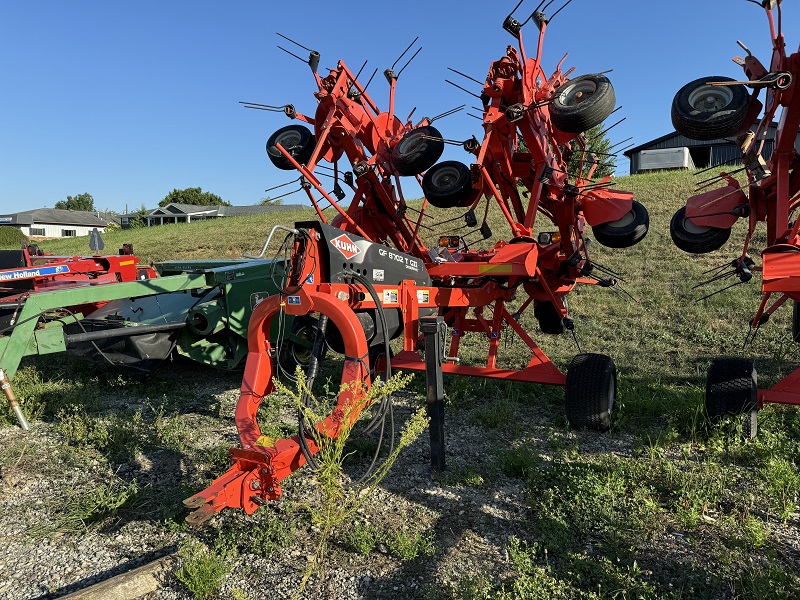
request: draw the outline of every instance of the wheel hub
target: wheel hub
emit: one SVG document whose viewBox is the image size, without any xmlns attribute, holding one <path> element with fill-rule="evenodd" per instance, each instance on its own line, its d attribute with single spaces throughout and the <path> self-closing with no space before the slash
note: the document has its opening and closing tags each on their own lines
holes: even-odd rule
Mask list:
<svg viewBox="0 0 800 600">
<path fill-rule="evenodd" d="M 297 132 L 288 132 L 278 137 L 275 144 L 279 144 L 282 146 L 288 151 L 290 152 L 298 147 L 299 147 L 301 140 L 300 136 Z"/>
<path fill-rule="evenodd" d="M 589 99 L 596 90 L 596 84 L 591 81 L 587 80 L 585 81 L 581 81 L 572 85 L 568 85 L 566 89 L 560 94 L 560 102 L 566 106 L 579 104 Z"/>
<path fill-rule="evenodd" d="M 697 235 L 701 235 L 706 233 L 712 229 L 707 226 L 701 226 L 694 223 L 689 219 L 685 218 L 683 222 L 683 227 L 685 231 L 691 234 Z"/>
<path fill-rule="evenodd" d="M 435 178 L 434 182 L 438 187 L 445 188 L 453 185 L 458 179 L 459 174 L 455 169 L 447 168 L 440 171 Z"/>
<path fill-rule="evenodd" d="M 733 99 L 733 92 L 725 86 L 717 86 L 705 85 L 692 92 L 689 97 L 689 103 L 697 112 L 716 112 L 723 109 L 731 103 Z"/>
<path fill-rule="evenodd" d="M 634 211 L 630 211 L 621 218 L 615 221 L 609 222 L 605 225 L 615 228 L 622 228 L 626 227 L 631 224 L 635 219 Z"/>
</svg>

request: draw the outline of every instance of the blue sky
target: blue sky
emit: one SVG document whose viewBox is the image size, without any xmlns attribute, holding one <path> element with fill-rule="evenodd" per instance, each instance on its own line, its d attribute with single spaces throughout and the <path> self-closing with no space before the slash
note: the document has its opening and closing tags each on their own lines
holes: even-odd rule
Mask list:
<svg viewBox="0 0 800 600">
<path fill-rule="evenodd" d="M 474 2 L 453 0 L 358 3 L 309 0 L 299 3 L 244 0 L 228 3 L 201 0 L 117 2 L 43 0 L 36 2 L 0 0 L 0 211 L 6 213 L 51 206 L 70 195 L 89 192 L 97 207 L 121 211 L 154 206 L 173 188 L 201 187 L 236 205 L 249 205 L 292 188 L 265 193 L 264 189 L 289 181 L 295 175 L 273 168 L 263 149 L 268 135 L 291 121 L 281 114 L 243 109 L 239 100 L 279 105 L 292 102 L 299 111 L 313 115 L 315 86 L 308 67 L 276 48 L 277 43 L 303 56 L 308 54 L 275 35 L 278 31 L 321 53 L 321 69 L 333 67 L 340 58 L 355 72 L 368 59 L 365 74 L 380 69 L 368 91 L 383 109 L 387 108 L 388 86 L 382 74 L 417 35 L 422 50 L 398 80 L 397 113 L 403 118 L 416 106 L 415 118 L 436 115 L 461 104 L 475 105 L 478 100 L 444 82 L 448 78 L 478 93 L 481 87 L 446 70 L 449 66 L 482 81 L 491 62 L 501 57 L 513 39 L 500 25 L 517 1 Z M 622 108 L 607 124 L 624 115 L 627 119 L 608 133 L 613 143 L 631 137 L 637 145 L 673 131 L 669 115 L 672 97 L 684 83 L 708 74 L 741 78 L 741 70 L 730 59 L 741 52 L 735 41 L 740 38 L 764 63 L 769 61 L 770 39 L 764 10 L 745 0 L 706 0 L 700 1 L 574 0 L 549 25 L 543 48 L 544 70 L 549 74 L 567 51 L 564 67 L 575 66 L 575 75 L 613 70 L 609 75 Z M 480 122 L 462 113 L 436 122 L 444 137 L 452 139 L 481 138 Z M 800 3 L 785 2 L 783 26 L 790 52 L 797 48 L 800 35 Z M 537 30 L 531 22 L 522 30 L 528 53 L 534 54 Z M 514 15 L 522 21 L 533 11 L 539 0 L 526 0 Z M 445 157 L 470 162 L 461 148 L 448 147 Z M 284 203 L 306 203 L 304 193 L 285 197 Z M 419 197 L 417 187 L 407 183 L 406 197 Z M 618 174 L 627 174 L 627 159 L 620 157 Z M 549 14 L 564 2 L 555 0 Z"/>
</svg>

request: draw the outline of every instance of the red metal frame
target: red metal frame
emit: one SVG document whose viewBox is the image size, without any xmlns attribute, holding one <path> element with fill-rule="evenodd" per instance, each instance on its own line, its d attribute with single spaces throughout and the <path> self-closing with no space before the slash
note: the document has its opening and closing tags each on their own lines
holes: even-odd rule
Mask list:
<svg viewBox="0 0 800 600">
<path fill-rule="evenodd" d="M 742 66 L 747 80 L 754 89 L 747 121 L 748 128 L 763 107 L 757 96 L 762 86 L 766 88 L 764 113 L 753 136 L 744 135 L 739 138 L 748 175 L 746 193 L 732 176 L 722 172 L 721 177 L 728 183 L 725 187 L 691 197 L 686 204 L 686 217 L 697 225 L 729 229 L 739 217 L 736 208 L 744 205 L 749 207 L 749 222 L 740 261 L 746 256 L 752 236 L 759 222 L 765 222 L 767 229 L 767 246 L 762 253 L 762 267 L 752 267 L 752 271 L 762 271 L 762 300 L 752 321 L 755 327 L 789 299 L 800 300 L 800 220 L 791 216 L 800 206 L 800 157 L 795 149 L 795 142 L 800 125 L 800 95 L 797 82 L 800 75 L 800 51 L 787 55 L 785 40 L 781 29 L 781 4 L 777 3 L 775 9 L 765 6 L 772 42 L 772 54 L 768 69 L 753 55 L 733 60 Z M 800 368 L 771 388 L 758 390 L 759 409 L 766 403 L 800 404 Z M 763 140 L 779 109 L 781 110 L 773 153 L 768 161 L 762 160 Z M 792 77 L 790 85 L 782 89 L 759 83 L 786 72 Z"/>
<path fill-rule="evenodd" d="M 140 258 L 129 254 L 63 257 L 35 252 L 31 255 L 31 248 L 23 245 L 22 250 L 25 266 L 0 270 L 0 307 L 5 303 L 15 303 L 23 300 L 33 293 L 86 285 L 100 285 L 112 283 L 132 281 L 157 277 L 157 273 L 149 266 L 139 266 Z M 76 313 L 87 314 L 99 308 L 104 303 L 94 303 L 77 307 L 66 307 Z M 3 286 L 4 282 L 17 284 L 28 281 L 28 289 L 20 289 L 20 286 Z"/>
<path fill-rule="evenodd" d="M 487 250 L 472 250 L 463 243 L 434 252 L 427 248 L 419 235 L 422 220 L 431 210 L 426 200 L 416 221 L 409 219 L 398 173 L 392 162 L 392 149 L 410 130 L 430 123 L 426 118 L 415 126 L 393 115 L 397 78 L 391 70 L 385 72 L 390 85 L 389 110 L 383 113 L 342 61 L 324 79 L 315 73 L 318 105 L 313 118 L 287 107 L 286 114 L 314 126 L 316 145 L 306 165 L 300 164 L 284 147 L 276 145 L 283 157 L 303 175 L 306 193 L 323 223 L 330 222 L 325 210 L 335 211 L 331 224 L 378 244 L 388 244 L 420 260 L 432 282 L 427 287 L 409 279 L 394 285 L 373 285 L 385 309 L 399 309 L 403 323 L 403 350 L 390 361 L 393 368 L 425 370 L 420 353 L 419 316 L 422 309 L 436 309 L 453 328 L 449 357 L 442 366 L 443 373 L 562 385 L 566 378 L 519 323 L 520 314 L 537 301 L 552 302 L 562 319 L 568 316 L 562 298 L 578 283 L 594 284 L 583 227 L 618 220 L 632 209 L 633 195 L 605 188 L 607 181 L 591 182 L 594 166 L 571 182 L 563 152 L 572 151 L 571 142 L 585 153 L 581 136 L 558 131 L 549 119 L 548 104 L 568 76 L 559 69 L 546 79 L 539 63 L 547 22 L 540 21 L 537 58 L 526 59 L 520 32 L 515 33 L 520 51 L 509 46 L 504 57 L 492 63 L 484 88 L 483 141 L 463 144 L 476 159 L 471 168 L 474 197 L 471 208 L 496 203 L 510 226 L 511 238 Z M 255 413 L 262 398 L 273 391 L 268 325 L 279 311 L 298 316 L 318 311 L 334 321 L 344 340 L 345 352 L 346 358 L 342 384 L 371 384 L 365 362 L 369 347 L 355 311 L 378 308 L 367 289 L 360 284 L 327 282 L 319 259 L 323 252 L 313 227 L 296 244 L 288 288 L 299 288 L 291 297 L 281 294 L 260 304 L 250 322 L 248 356 L 236 418 L 243 449 L 231 449 L 232 467 L 208 488 L 183 502 L 194 510 L 186 520 L 198 525 L 227 506 L 252 512 L 262 503 L 280 496 L 280 481 L 305 462 L 299 435 L 287 440 L 262 440 Z M 320 160 L 331 162 L 338 181 L 338 159 L 345 157 L 356 176 L 350 207 L 344 208 L 324 188 L 314 172 Z M 530 360 L 521 370 L 498 366 L 499 343 L 505 330 L 515 333 L 530 350 Z M 484 336 L 490 341 L 487 356 L 483 365 L 462 365 L 456 362 L 462 336 L 467 332 Z M 541 212 L 559 231 L 560 241 L 539 243 L 533 239 L 534 221 Z M 336 412 L 319 427 L 336 436 L 336 415 L 359 401 L 358 395 L 340 395 Z M 506 306 L 523 290 L 529 297 L 512 315 Z M 522 105 L 522 118 L 510 120 L 506 108 L 512 105 Z M 519 152 L 519 138 L 524 139 L 530 152 Z M 530 199 L 525 206 L 517 186 L 521 186 Z M 305 436 L 311 453 L 318 451 L 310 437 Z"/>
</svg>

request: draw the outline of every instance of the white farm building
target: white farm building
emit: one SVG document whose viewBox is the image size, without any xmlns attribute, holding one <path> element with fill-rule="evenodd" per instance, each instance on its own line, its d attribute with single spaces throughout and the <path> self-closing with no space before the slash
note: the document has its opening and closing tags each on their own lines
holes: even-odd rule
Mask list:
<svg viewBox="0 0 800 600">
<path fill-rule="evenodd" d="M 17 227 L 28 237 L 56 238 L 86 236 L 96 227 L 101 233 L 112 222 L 120 223 L 118 216 L 98 211 L 93 212 L 45 208 L 41 208 L 12 214 L 0 214 L 0 225 L 13 226 Z"/>
</svg>

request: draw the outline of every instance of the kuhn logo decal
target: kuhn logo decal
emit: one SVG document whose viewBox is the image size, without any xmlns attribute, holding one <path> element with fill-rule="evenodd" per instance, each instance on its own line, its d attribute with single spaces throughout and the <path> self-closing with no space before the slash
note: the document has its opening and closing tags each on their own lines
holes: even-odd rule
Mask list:
<svg viewBox="0 0 800 600">
<path fill-rule="evenodd" d="M 361 253 L 361 249 L 345 234 L 343 234 L 331 240 L 331 244 L 339 250 L 347 259 L 351 259 Z"/>
</svg>

